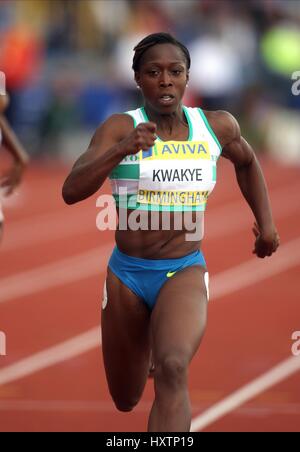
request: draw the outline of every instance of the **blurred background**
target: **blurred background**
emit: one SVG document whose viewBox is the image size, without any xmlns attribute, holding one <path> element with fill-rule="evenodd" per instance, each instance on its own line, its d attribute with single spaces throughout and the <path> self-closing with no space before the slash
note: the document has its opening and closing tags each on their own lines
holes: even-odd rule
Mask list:
<svg viewBox="0 0 300 452">
<path fill-rule="evenodd" d="M 0 0 L 0 69 L 6 73 L 11 102 L 8 117 L 34 159 L 73 158 L 84 149 L 98 124 L 111 114 L 135 108 L 141 103 L 133 78 L 131 67 L 134 46 L 146 35 L 158 31 L 168 31 L 186 44 L 192 55 L 191 80 L 185 99 L 186 105 L 214 109 L 227 109 L 240 120 L 244 136 L 251 142 L 258 152 L 270 153 L 287 161 L 300 163 L 300 97 L 292 94 L 292 74 L 300 69 L 300 6 L 297 0 L 252 0 L 245 2 L 225 0 L 76 0 Z M 285 144 L 285 155 L 280 151 Z"/>
<path fill-rule="evenodd" d="M 97 126 L 111 114 L 135 108 L 142 103 L 131 69 L 134 46 L 147 34 L 159 31 L 170 31 L 189 48 L 192 56 L 191 78 L 184 102 L 189 106 L 229 110 L 240 122 L 243 135 L 253 146 L 260 160 L 268 187 L 274 216 L 281 238 L 281 247 L 271 259 L 261 260 L 253 256 L 252 213 L 241 195 L 231 163 L 221 158 L 218 165 L 218 183 L 209 201 L 203 247 L 211 277 L 211 297 L 208 329 L 200 349 L 191 366 L 190 390 L 195 430 L 216 431 L 300 431 L 300 358 L 292 355 L 292 345 L 300 335 L 299 280 L 300 260 L 300 177 L 300 2 L 296 0 L 150 0 L 0 0 L 0 71 L 5 72 L 11 101 L 7 116 L 31 156 L 24 180 L 14 195 L 3 199 L 5 219 L 4 236 L 0 244 L 0 339 L 6 336 L 6 355 L 0 354 L 0 431 L 145 431 L 153 397 L 152 380 L 148 382 L 142 400 L 132 413 L 117 412 L 109 395 L 101 355 L 100 314 L 108 259 L 114 246 L 114 230 L 98 231 L 95 220 L 101 206 L 96 201 L 99 194 L 112 193 L 107 180 L 98 193 L 81 203 L 67 207 L 62 200 L 61 188 L 73 162 L 86 149 Z M 218 416 L 203 424 L 213 405 Z M 10 164 L 1 148 L 0 167 Z M 229 407 L 225 412 L 219 409 L 225 398 Z M 235 392 L 243 387 L 246 398 Z M 265 386 L 256 381 L 263 374 Z"/>
</svg>

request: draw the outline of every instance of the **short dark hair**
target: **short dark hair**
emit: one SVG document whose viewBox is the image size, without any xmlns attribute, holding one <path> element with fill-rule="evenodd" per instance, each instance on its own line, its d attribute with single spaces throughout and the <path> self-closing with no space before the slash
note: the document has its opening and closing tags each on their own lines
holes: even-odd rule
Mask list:
<svg viewBox="0 0 300 452">
<path fill-rule="evenodd" d="M 132 69 L 136 72 L 140 69 L 140 62 L 141 58 L 146 51 L 153 46 L 159 44 L 163 44 L 167 43 L 172 44 L 180 48 L 184 55 L 186 60 L 187 66 L 188 71 L 191 65 L 191 59 L 190 54 L 188 50 L 185 45 L 180 42 L 174 37 L 168 33 L 157 33 L 151 34 L 147 36 L 135 46 L 134 50 L 135 52 L 134 56 L 133 61 Z"/>
</svg>

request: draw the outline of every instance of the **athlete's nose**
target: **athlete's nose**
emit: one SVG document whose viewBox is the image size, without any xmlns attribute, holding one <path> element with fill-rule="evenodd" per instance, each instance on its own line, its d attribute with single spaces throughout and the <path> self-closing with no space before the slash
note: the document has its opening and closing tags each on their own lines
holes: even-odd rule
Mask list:
<svg viewBox="0 0 300 452">
<path fill-rule="evenodd" d="M 160 86 L 163 87 L 168 87 L 168 86 L 172 85 L 172 82 L 170 77 L 167 71 L 163 71 L 161 77 L 160 82 Z"/>
</svg>

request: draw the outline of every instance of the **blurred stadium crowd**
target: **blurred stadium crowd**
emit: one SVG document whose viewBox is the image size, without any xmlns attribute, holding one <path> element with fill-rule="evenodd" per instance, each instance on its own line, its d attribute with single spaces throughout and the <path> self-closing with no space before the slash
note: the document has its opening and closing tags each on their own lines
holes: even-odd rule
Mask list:
<svg viewBox="0 0 300 452">
<path fill-rule="evenodd" d="M 300 163 L 300 95 L 292 94 L 293 76 L 298 70 L 300 79 L 300 2 L 291 0 L 148 0 L 0 0 L 0 70 L 5 72 L 11 100 L 8 117 L 33 157 L 45 159 L 74 157 L 83 151 L 97 125 L 111 114 L 134 108 L 142 102 L 134 80 L 131 66 L 134 46 L 147 34 L 159 31 L 168 31 L 186 44 L 192 55 L 191 79 L 185 100 L 186 105 L 199 106 L 205 109 L 225 109 L 236 115 L 240 122 L 243 134 L 259 152 L 270 153 L 286 163 Z"/>
</svg>

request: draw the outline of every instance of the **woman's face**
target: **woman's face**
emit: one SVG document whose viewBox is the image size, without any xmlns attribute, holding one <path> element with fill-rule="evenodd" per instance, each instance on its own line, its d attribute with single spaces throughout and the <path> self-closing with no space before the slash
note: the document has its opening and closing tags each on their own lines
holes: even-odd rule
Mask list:
<svg viewBox="0 0 300 452">
<path fill-rule="evenodd" d="M 135 80 L 140 87 L 147 104 L 154 110 L 159 113 L 169 114 L 176 111 L 183 97 L 188 79 L 187 63 L 184 55 L 180 48 L 172 44 L 157 44 L 145 52 L 140 61 L 140 69 L 135 75 Z"/>
</svg>

